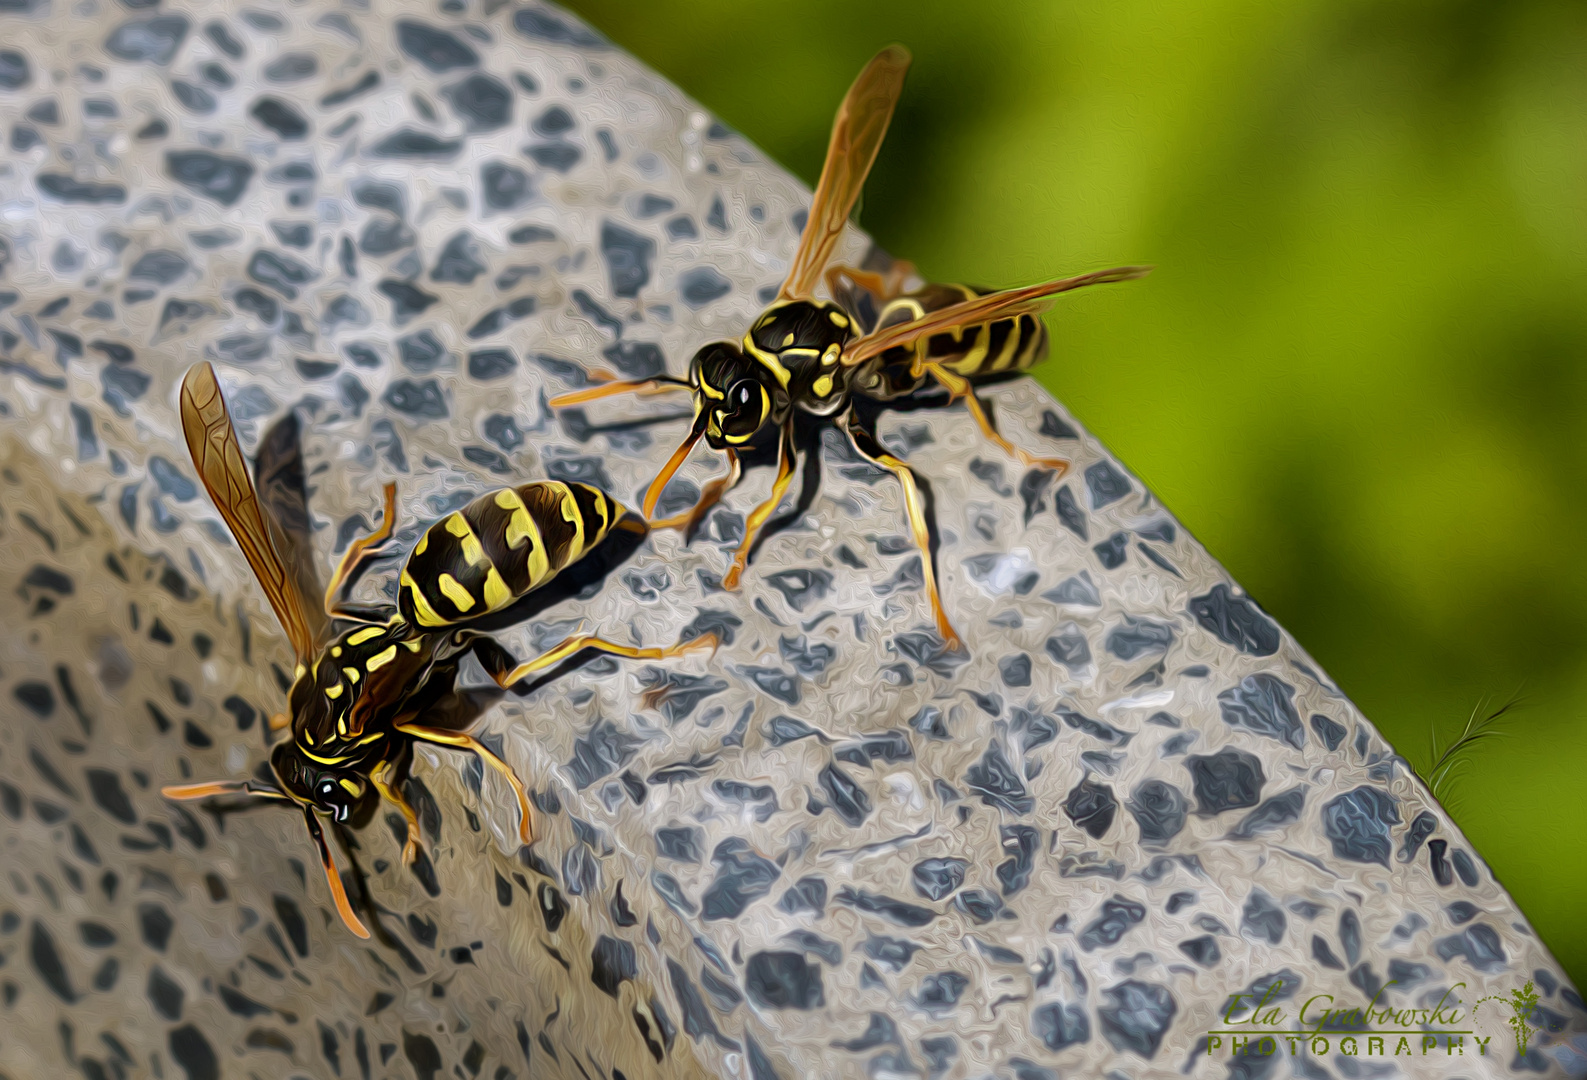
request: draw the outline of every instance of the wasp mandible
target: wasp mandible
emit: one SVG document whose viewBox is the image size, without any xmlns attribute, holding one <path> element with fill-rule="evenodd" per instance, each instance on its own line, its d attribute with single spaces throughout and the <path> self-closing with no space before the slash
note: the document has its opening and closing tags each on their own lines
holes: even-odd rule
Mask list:
<svg viewBox="0 0 1587 1080">
<path fill-rule="evenodd" d="M 709 634 L 666 648 L 627 647 L 588 635 L 574 635 L 532 660 L 518 664 L 502 646 L 470 624 L 507 609 L 579 561 L 618 530 L 642 536 L 649 527 L 604 492 L 580 483 L 535 481 L 487 493 L 433 525 L 420 537 L 400 571 L 397 605 L 360 605 L 346 596 L 368 562 L 387 553 L 396 527 L 396 485 L 384 487 L 384 518 L 377 531 L 350 544 L 321 598 L 314 570 L 296 422 L 265 435 L 255 473 L 269 500 L 263 503 L 249 473 L 213 369 L 207 361 L 188 370 L 179 401 L 184 434 L 198 474 L 263 589 L 297 656 L 286 712 L 270 720 L 271 731 L 291 730 L 269 755 L 274 782 L 231 780 L 163 787 L 162 795 L 179 800 L 237 796 L 299 810 L 317 850 L 337 911 L 353 934 L 370 937 L 347 897 L 318 816 L 361 825 L 384 798 L 399 808 L 408 824 L 402 859 L 410 865 L 420 853 L 418 815 L 402 794 L 417 742 L 469 750 L 508 781 L 519 803 L 521 841 L 533 839 L 531 803 L 511 767 L 470 734 L 438 722 L 464 656 L 471 653 L 503 689 L 589 649 L 633 659 L 664 659 L 717 644 Z"/>
<path fill-rule="evenodd" d="M 895 44 L 879 53 L 858 76 L 837 112 L 822 173 L 792 265 L 773 304 L 761 313 L 740 341 L 708 343 L 692 357 L 687 379 L 669 377 L 609 382 L 551 399 L 552 407 L 570 406 L 625 392 L 684 389 L 695 398 L 691 430 L 647 489 L 642 508 L 648 520 L 669 480 L 701 438 L 727 457 L 728 474 L 710 483 L 693 509 L 652 527 L 680 527 L 691 537 L 713 505 L 741 479 L 740 454 L 776 447 L 777 471 L 770 497 L 751 512 L 724 587 L 735 589 L 767 522 L 788 489 L 801 450 L 806 478 L 797 515 L 813 500 L 818 480 L 819 422 L 840 429 L 862 457 L 893 473 L 901 482 L 913 538 L 922 553 L 924 581 L 939 632 L 950 650 L 960 647 L 937 588 L 935 527 L 913 470 L 879 443 L 861 404 L 884 403 L 894 407 L 933 407 L 932 396 L 947 391 L 943 406 L 962 399 L 984 435 L 1023 463 L 1064 471 L 1068 462 L 1031 456 L 1002 437 L 975 388 L 1023 373 L 1047 354 L 1047 329 L 1038 317 L 1058 294 L 1082 287 L 1142 277 L 1149 267 L 1117 267 L 1003 292 L 940 284 L 903 292 L 911 270 L 903 263 L 884 274 L 828 265 L 889 125 L 910 60 L 909 51 Z M 833 300 L 817 299 L 814 291 L 824 277 Z"/>
</svg>

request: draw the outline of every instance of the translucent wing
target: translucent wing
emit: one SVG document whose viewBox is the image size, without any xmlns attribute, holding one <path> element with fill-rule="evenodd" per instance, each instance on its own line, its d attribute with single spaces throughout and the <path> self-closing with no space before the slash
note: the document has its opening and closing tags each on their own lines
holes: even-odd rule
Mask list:
<svg viewBox="0 0 1587 1080">
<path fill-rule="evenodd" d="M 788 275 L 779 292 L 781 301 L 810 296 L 828 262 L 878 153 L 895 108 L 911 58 L 907 49 L 893 44 L 875 56 L 851 86 L 836 115 L 822 174 L 817 184 L 807 222 Z"/>
<path fill-rule="evenodd" d="M 1091 285 L 1139 278 L 1150 272 L 1151 267 L 1129 266 L 1099 271 L 1035 285 L 992 293 L 930 312 L 920 319 L 894 325 L 852 342 L 842 356 L 842 363 L 852 366 L 897 347 L 908 346 L 920 339 L 1027 314 L 1037 314 L 1048 309 L 1057 294 Z"/>
<path fill-rule="evenodd" d="M 315 647 L 314 624 L 305 613 L 311 608 L 299 591 L 298 581 L 284 566 L 274 546 L 212 366 L 205 361 L 190 369 L 182 384 L 180 407 L 184 432 L 198 475 L 247 559 L 300 660 L 311 658 Z"/>
<path fill-rule="evenodd" d="M 254 465 L 254 483 L 274 546 L 295 582 L 298 595 L 305 598 L 320 597 L 324 591 L 316 570 L 298 418 L 295 411 L 291 411 L 270 427 L 261 438 Z M 307 600 L 303 612 L 317 644 L 324 644 L 330 624 L 322 606 Z"/>
</svg>

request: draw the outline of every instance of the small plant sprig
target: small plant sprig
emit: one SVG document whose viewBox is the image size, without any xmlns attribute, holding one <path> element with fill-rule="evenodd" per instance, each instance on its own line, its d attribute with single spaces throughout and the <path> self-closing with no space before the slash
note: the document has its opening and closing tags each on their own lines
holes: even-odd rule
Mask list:
<svg viewBox="0 0 1587 1080">
<path fill-rule="evenodd" d="M 1499 708 L 1482 716 L 1483 703 L 1474 707 L 1459 736 L 1446 746 L 1441 747 L 1436 726 L 1430 725 L 1430 758 L 1432 763 L 1423 774 L 1423 778 L 1434 798 L 1444 804 L 1468 759 L 1468 752 L 1478 743 L 1504 734 L 1502 723 L 1505 717 L 1522 704 L 1518 695 Z"/>
<path fill-rule="evenodd" d="M 1534 1029 L 1528 1022 L 1539 1001 L 1533 983 L 1529 980 L 1522 989 L 1510 991 L 1508 996 L 1498 995 L 1488 996 L 1478 999 L 1473 1008 L 1473 1018 L 1482 1003 L 1491 1001 L 1510 1005 L 1512 1016 L 1507 1022 L 1514 1030 L 1518 1057 L 1525 1058 L 1530 1037 Z"/>
</svg>

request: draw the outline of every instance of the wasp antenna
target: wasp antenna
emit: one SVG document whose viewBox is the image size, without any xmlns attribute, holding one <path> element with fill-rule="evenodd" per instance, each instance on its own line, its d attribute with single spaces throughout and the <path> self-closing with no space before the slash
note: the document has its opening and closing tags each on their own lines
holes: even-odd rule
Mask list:
<svg viewBox="0 0 1587 1080">
<path fill-rule="evenodd" d="M 372 934 L 358 917 L 351 904 L 342 882 L 331 851 L 312 808 L 305 806 L 303 810 L 306 823 L 311 836 L 318 848 L 323 869 L 338 913 L 349 930 L 361 939 L 368 939 Z"/>
</svg>

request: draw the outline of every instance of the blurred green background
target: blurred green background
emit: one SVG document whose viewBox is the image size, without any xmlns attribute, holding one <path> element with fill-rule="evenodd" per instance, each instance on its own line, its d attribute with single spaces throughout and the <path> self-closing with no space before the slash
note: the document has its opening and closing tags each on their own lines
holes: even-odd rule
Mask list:
<svg viewBox="0 0 1587 1080">
<path fill-rule="evenodd" d="M 916 56 L 903 101 L 869 186 L 860 221 L 884 246 L 938 280 L 1007 286 L 1127 261 L 1157 264 L 1149 280 L 1068 297 L 1053 316 L 1054 354 L 1039 376 L 1307 648 L 1407 758 L 1425 768 L 1431 727 L 1451 739 L 1475 706 L 1524 697 L 1505 737 L 1480 745 L 1447 805 L 1579 986 L 1587 984 L 1587 519 L 1582 496 L 1587 469 L 1587 5 L 1523 0 L 1202 0 L 1196 3 L 891 0 L 862 4 L 825 0 L 572 0 L 570 7 L 812 184 L 818 174 L 833 112 L 848 84 L 878 47 L 899 40 Z"/>
</svg>

